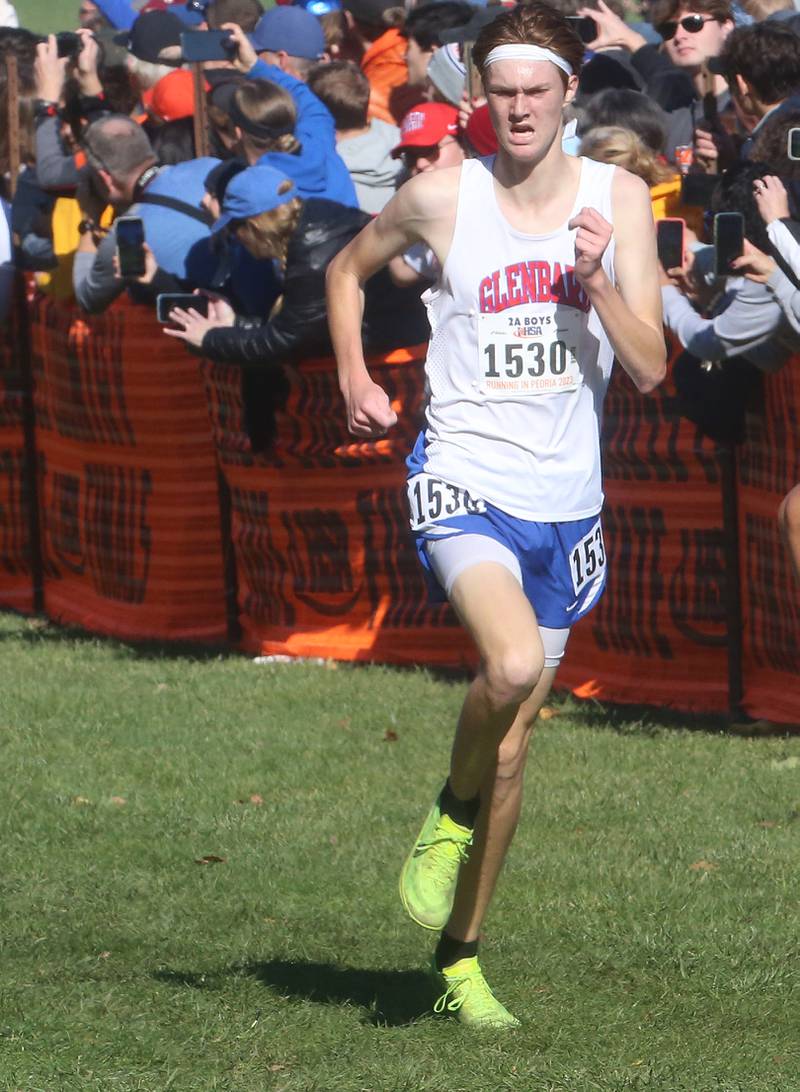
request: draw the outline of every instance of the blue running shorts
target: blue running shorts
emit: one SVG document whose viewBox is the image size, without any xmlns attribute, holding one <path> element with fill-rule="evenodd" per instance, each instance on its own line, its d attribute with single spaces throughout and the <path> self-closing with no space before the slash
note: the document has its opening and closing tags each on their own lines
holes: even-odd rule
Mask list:
<svg viewBox="0 0 800 1092">
<path fill-rule="evenodd" d="M 607 567 L 600 515 L 567 522 L 537 522 L 516 518 L 454 486 L 422 473 L 408 479 L 411 526 L 432 599 L 440 602 L 447 598 L 457 576 L 472 564 L 491 560 L 505 565 L 518 580 L 534 610 L 540 626 L 556 630 L 568 629 L 596 603 L 605 588 Z"/>
</svg>

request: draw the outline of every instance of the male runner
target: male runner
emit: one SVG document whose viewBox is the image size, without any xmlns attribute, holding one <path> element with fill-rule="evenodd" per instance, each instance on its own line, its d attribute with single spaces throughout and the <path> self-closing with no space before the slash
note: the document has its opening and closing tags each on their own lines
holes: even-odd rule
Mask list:
<svg viewBox="0 0 800 1092">
<path fill-rule="evenodd" d="M 606 578 L 599 514 L 602 506 L 599 441 L 601 407 L 614 356 L 643 393 L 652 390 L 665 375 L 665 357 L 653 222 L 646 184 L 618 168 L 562 153 L 562 107 L 575 96 L 583 47 L 562 16 L 545 3 L 532 3 L 503 14 L 482 31 L 474 49 L 500 148 L 495 157 L 420 175 L 407 182 L 382 212 L 336 259 L 329 270 L 329 318 L 351 433 L 366 438 L 382 435 L 397 420 L 385 393 L 367 374 L 360 337 L 364 282 L 387 261 L 421 239 L 431 247 L 442 267 L 441 279 L 427 295 L 432 331 L 425 369 L 430 387 L 426 427 L 410 457 L 409 502 L 421 560 L 442 587 L 480 651 L 481 666 L 468 691 L 457 726 L 448 781 L 427 817 L 401 875 L 401 898 L 408 913 L 419 925 L 442 932 L 433 961 L 443 989 L 435 1009 L 452 1011 L 468 1026 L 509 1027 L 519 1023 L 491 993 L 477 962 L 477 938 L 518 820 L 525 758 L 533 722 L 549 691 L 572 624 L 597 600 Z"/>
</svg>

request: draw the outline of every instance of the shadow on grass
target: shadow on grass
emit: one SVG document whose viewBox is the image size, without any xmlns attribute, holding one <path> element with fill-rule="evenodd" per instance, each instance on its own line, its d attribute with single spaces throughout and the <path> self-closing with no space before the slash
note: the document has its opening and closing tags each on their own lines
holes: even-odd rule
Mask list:
<svg viewBox="0 0 800 1092">
<path fill-rule="evenodd" d="M 356 1005 L 364 1010 L 366 1021 L 376 1026 L 400 1027 L 408 1025 L 430 1012 L 435 998 L 435 988 L 429 976 L 420 971 L 358 969 L 311 961 L 268 960 L 234 965 L 223 970 L 220 975 L 250 975 L 279 997 L 306 1000 L 329 1005 Z M 220 973 L 202 973 L 161 968 L 153 973 L 153 977 L 169 985 L 199 989 L 218 989 Z"/>
<path fill-rule="evenodd" d="M 87 630 L 74 625 L 62 626 L 42 617 L 26 616 L 4 608 L 3 613 L 18 619 L 19 625 L 12 629 L 0 631 L 0 643 L 14 640 L 28 645 L 85 644 L 96 646 L 102 645 L 120 659 L 165 660 L 207 660 L 240 657 L 244 655 L 229 644 L 182 641 L 167 642 L 153 639 L 128 641 Z"/>
</svg>

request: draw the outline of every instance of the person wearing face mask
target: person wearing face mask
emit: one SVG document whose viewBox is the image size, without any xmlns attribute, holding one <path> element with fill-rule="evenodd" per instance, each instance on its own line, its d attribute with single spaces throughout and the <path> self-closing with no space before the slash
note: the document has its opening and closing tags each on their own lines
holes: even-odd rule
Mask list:
<svg viewBox="0 0 800 1092">
<path fill-rule="evenodd" d="M 361 286 L 391 259 L 419 241 L 432 248 L 442 272 L 425 296 L 433 329 L 425 366 L 429 392 L 425 426 L 407 462 L 410 521 L 419 557 L 437 599 L 448 598 L 482 658 L 458 719 L 447 782 L 431 808 L 400 874 L 400 897 L 407 914 L 422 927 L 439 933 L 433 966 L 440 993 L 434 1011 L 452 1013 L 467 1027 L 506 1029 L 520 1024 L 489 988 L 478 960 L 478 939 L 519 816 L 525 760 L 532 728 L 565 649 L 571 625 L 590 610 L 604 589 L 605 559 L 601 528 L 600 413 L 615 357 L 639 391 L 650 392 L 665 376 L 665 355 L 654 229 L 648 189 L 643 181 L 614 166 L 568 155 L 562 148 L 564 106 L 575 97 L 585 47 L 562 15 L 546 3 L 533 2 L 503 13 L 479 33 L 472 55 L 483 84 L 498 143 L 497 155 L 418 173 L 332 263 L 328 272 L 329 318 L 349 428 L 363 442 L 381 437 L 397 420 L 386 392 L 370 379 L 360 341 Z"/>
</svg>

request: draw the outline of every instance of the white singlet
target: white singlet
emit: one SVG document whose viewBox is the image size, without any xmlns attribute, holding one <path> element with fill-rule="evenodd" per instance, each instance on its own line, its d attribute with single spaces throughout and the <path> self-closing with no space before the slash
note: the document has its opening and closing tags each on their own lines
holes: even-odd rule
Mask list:
<svg viewBox="0 0 800 1092">
<path fill-rule="evenodd" d="M 603 504 L 599 442 L 602 406 L 613 363 L 613 352 L 599 320 L 573 272 L 575 231 L 567 230 L 567 221 L 583 207 L 592 207 L 612 224 L 611 185 L 616 167 L 583 158 L 575 205 L 561 228 L 546 235 L 530 235 L 515 230 L 501 213 L 496 199 L 492 170 L 494 159 L 466 160 L 461 169 L 454 237 L 438 284 L 424 293 L 432 331 L 425 367 L 430 389 L 426 427 L 408 461 L 412 475 L 421 471 L 463 488 L 517 518 L 558 523 L 598 514 Z M 614 237 L 601 261 L 613 284 Z"/>
</svg>

